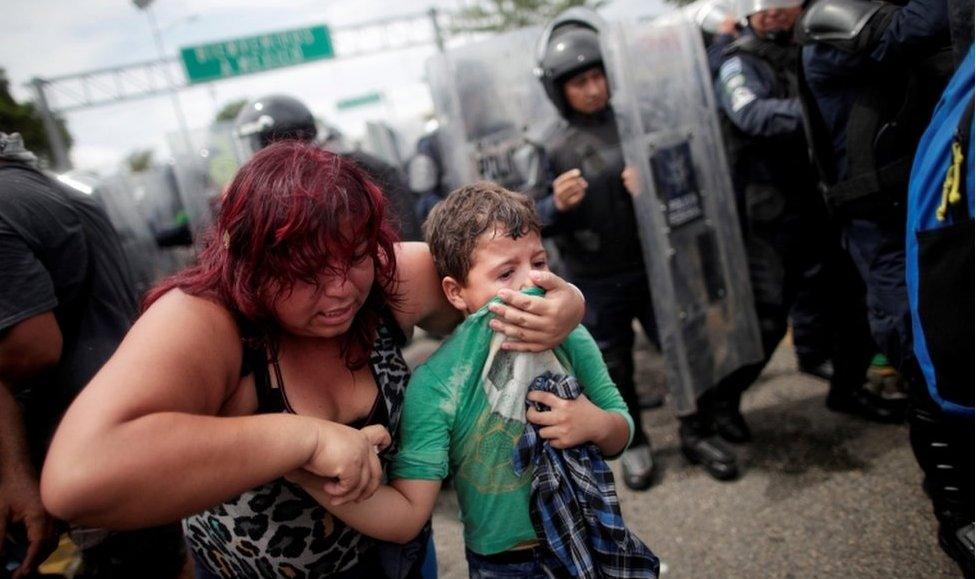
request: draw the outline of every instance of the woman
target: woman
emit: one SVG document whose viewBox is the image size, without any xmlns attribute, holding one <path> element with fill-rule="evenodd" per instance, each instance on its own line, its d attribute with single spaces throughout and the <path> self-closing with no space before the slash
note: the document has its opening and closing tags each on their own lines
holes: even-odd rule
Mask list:
<svg viewBox="0 0 976 579">
<path fill-rule="evenodd" d="M 149 293 L 144 312 L 116 352 L 69 409 L 54 438 L 42 476 L 42 498 L 53 515 L 86 525 L 115 528 L 147 526 L 184 517 L 184 530 L 200 565 L 221 576 L 372 576 L 376 573 L 373 541 L 348 528 L 281 476 L 300 468 L 335 480 L 328 490 L 338 502 L 366 499 L 377 489 L 382 471 L 375 449 L 385 447 L 396 430 L 408 370 L 398 348 L 415 325 L 442 332 L 459 322 L 457 314 L 445 299 L 425 244 L 395 244 L 382 193 L 351 162 L 304 144 L 285 141 L 262 150 L 240 169 L 227 193 L 211 239 L 197 263 Z M 560 342 L 582 318 L 582 298 L 576 289 L 555 277 L 538 280 L 549 291 L 545 299 L 504 294 L 496 329 L 521 339 L 509 348 L 540 350 Z"/>
</svg>

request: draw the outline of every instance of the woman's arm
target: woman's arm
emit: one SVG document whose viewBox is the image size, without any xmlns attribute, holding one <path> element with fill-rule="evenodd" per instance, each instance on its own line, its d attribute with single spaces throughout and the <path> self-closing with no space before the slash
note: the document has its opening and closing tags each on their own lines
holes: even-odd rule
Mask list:
<svg viewBox="0 0 976 579">
<path fill-rule="evenodd" d="M 582 321 L 585 310 L 585 298 L 580 290 L 551 272 L 533 270 L 529 275 L 535 285 L 546 291 L 545 296 L 532 296 L 506 289 L 500 290 L 498 294 L 504 304 L 490 304 L 490 310 L 498 316 L 490 322 L 492 329 L 512 338 L 502 343 L 502 349 L 520 351 L 537 352 L 552 349 L 561 344 Z"/>
<path fill-rule="evenodd" d="M 449 334 L 463 318 L 461 312 L 452 306 L 446 299 L 427 244 L 418 242 L 403 242 L 397 244 L 398 291 L 402 301 L 395 314 L 397 320 L 408 335 L 414 326 L 439 334 Z"/>
<path fill-rule="evenodd" d="M 58 517 L 92 526 L 123 528 L 146 526 L 174 520 L 209 507 L 302 466 L 322 475 L 339 478 L 339 494 L 356 498 L 378 484 L 379 468 L 372 446 L 384 442 L 369 440 L 365 434 L 345 426 L 318 419 L 282 414 L 229 417 L 217 417 L 225 401 L 238 385 L 241 360 L 240 336 L 228 312 L 212 302 L 173 291 L 159 300 L 136 323 L 119 348 L 71 406 L 54 436 L 42 474 L 41 491 L 45 506 Z"/>
<path fill-rule="evenodd" d="M 335 505 L 322 486 L 323 480 L 305 471 L 297 471 L 288 475 L 289 480 L 299 485 L 332 514 L 360 533 L 385 541 L 405 543 L 416 537 L 431 516 L 441 485 L 440 480 L 407 480 L 397 479 L 390 484 L 381 486 L 372 497 L 364 501 Z"/>
<path fill-rule="evenodd" d="M 499 317 L 491 323 L 494 330 L 504 333 L 512 339 L 503 343 L 503 348 L 524 351 L 540 351 L 552 348 L 561 343 L 582 320 L 585 309 L 585 301 L 578 289 L 550 272 L 532 271 L 533 283 L 546 290 L 545 296 L 528 296 L 519 292 L 503 290 L 498 294 L 505 303 L 493 305 L 491 310 Z M 428 247 L 422 243 L 399 243 L 398 247 L 399 289 L 403 302 L 396 315 L 401 326 L 408 332 L 416 324 L 427 330 L 449 333 L 463 317 L 446 299 Z"/>
</svg>

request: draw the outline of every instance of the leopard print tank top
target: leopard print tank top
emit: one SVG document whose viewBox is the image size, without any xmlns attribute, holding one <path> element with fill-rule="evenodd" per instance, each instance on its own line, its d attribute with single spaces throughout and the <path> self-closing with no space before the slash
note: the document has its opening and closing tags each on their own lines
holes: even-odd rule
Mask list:
<svg viewBox="0 0 976 579">
<path fill-rule="evenodd" d="M 318 503 L 298 486 L 282 478 L 246 492 L 235 498 L 182 520 L 185 537 L 198 563 L 217 576 L 228 578 L 324 577 L 354 568 L 374 546 L 375 541 L 359 533 L 333 517 Z M 376 409 L 388 418 L 388 428 L 392 435 L 397 431 L 405 387 L 411 374 L 399 348 L 404 342 L 402 331 L 391 321 L 385 321 L 379 328 L 369 361 L 384 407 Z M 262 397 L 261 381 L 267 391 L 268 378 L 267 365 L 254 364 L 255 385 L 258 389 L 260 412 L 269 412 L 267 405 L 260 402 Z"/>
</svg>

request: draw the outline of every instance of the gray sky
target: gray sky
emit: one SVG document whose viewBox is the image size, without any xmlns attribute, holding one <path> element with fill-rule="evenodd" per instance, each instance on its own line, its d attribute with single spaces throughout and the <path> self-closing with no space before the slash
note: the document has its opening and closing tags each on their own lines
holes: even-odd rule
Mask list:
<svg viewBox="0 0 976 579">
<path fill-rule="evenodd" d="M 205 127 L 220 107 L 231 100 L 283 92 L 303 99 L 314 112 L 353 136 L 360 134 L 365 120 L 384 119 L 416 128 L 431 105 L 422 78 L 424 61 L 435 51 L 433 45 L 367 56 L 326 61 L 224 81 L 181 91 L 180 100 L 190 127 Z M 23 85 L 33 77 L 48 77 L 154 59 L 157 55 L 148 18 L 128 0 L 88 0 L 79 3 L 66 0 L 3 0 L 4 40 L 0 45 L 0 66 L 5 67 L 16 99 L 22 100 L 33 97 Z M 337 27 L 393 16 L 421 12 L 432 6 L 449 9 L 459 6 L 458 0 L 343 0 L 158 0 L 152 5 L 169 55 L 175 54 L 179 47 L 323 23 Z M 169 97 L 156 97 L 68 113 L 68 125 L 75 142 L 71 154 L 77 168 L 109 172 L 133 149 L 155 147 L 159 156 L 166 157 L 165 136 L 179 128 Z M 603 11 L 608 18 L 624 18 L 663 11 L 662 0 L 615 0 Z M 338 112 L 334 106 L 338 100 L 378 91 L 386 97 L 384 103 Z"/>
</svg>

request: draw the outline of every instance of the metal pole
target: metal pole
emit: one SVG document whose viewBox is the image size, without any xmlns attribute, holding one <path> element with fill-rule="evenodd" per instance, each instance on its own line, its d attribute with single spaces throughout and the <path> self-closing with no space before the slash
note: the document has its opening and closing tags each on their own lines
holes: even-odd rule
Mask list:
<svg viewBox="0 0 976 579">
<path fill-rule="evenodd" d="M 174 109 L 186 150 L 186 154 L 192 154 L 194 147 L 190 135 L 188 127 L 179 98 L 177 89 L 170 72 L 170 67 L 166 60 L 166 53 L 161 33 L 150 3 L 143 8 L 149 19 L 151 26 L 158 54 L 160 59 L 163 63 L 163 68 L 164 76 L 169 88 Z"/>
<path fill-rule="evenodd" d="M 30 81 L 36 96 L 36 103 L 54 158 L 54 169 L 58 172 L 62 172 L 72 168 L 66 145 L 58 125 L 50 110 L 44 89 L 45 81 L 39 78 L 35 78 Z"/>
<path fill-rule="evenodd" d="M 445 51 L 443 33 L 438 21 L 438 10 L 432 6 L 428 11 L 428 15 L 431 21 L 435 37 L 435 43 L 439 52 L 442 53 Z"/>
</svg>

